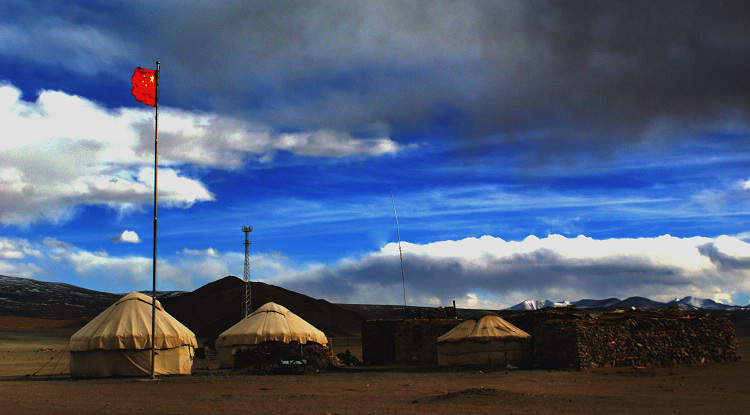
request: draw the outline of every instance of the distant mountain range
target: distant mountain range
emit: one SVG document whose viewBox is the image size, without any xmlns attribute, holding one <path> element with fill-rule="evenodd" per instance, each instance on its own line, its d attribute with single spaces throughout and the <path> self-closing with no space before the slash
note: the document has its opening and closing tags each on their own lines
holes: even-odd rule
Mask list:
<svg viewBox="0 0 750 415">
<path fill-rule="evenodd" d="M 127 293 L 108 293 L 84 289 L 69 284 L 46 282 L 0 275 L 0 316 L 73 321 L 71 325 L 81 325 L 106 309 Z M 213 340 L 222 332 L 243 318 L 245 285 L 240 278 L 228 276 L 190 292 L 169 291 L 157 293 L 157 297 L 166 311 L 193 331 L 201 342 Z M 281 304 L 330 336 L 343 338 L 359 335 L 363 317 L 354 311 L 348 310 L 331 303 L 261 282 L 251 282 L 253 309 L 269 302 Z"/>
<path fill-rule="evenodd" d="M 516 311 L 525 310 L 534 310 L 551 307 L 560 307 L 573 306 L 577 308 L 625 308 L 660 309 L 675 305 L 681 309 L 686 310 L 745 310 L 750 309 L 748 306 L 743 307 L 734 305 L 727 305 L 719 303 L 709 299 L 704 299 L 688 296 L 681 299 L 675 299 L 666 303 L 654 301 L 643 297 L 630 297 L 624 300 L 616 298 L 609 298 L 601 300 L 585 299 L 574 302 L 565 301 L 555 302 L 547 300 L 543 301 L 531 300 L 527 300 L 507 309 Z"/>
<path fill-rule="evenodd" d="M 94 317 L 119 299 L 123 295 L 90 290 L 67 284 L 46 282 L 29 279 L 4 276 L 0 275 L 0 315 L 6 316 L 66 320 L 76 320 Z"/>
<path fill-rule="evenodd" d="M 109 293 L 85 289 L 68 284 L 47 282 L 0 275 L 0 316 L 7 316 L 65 320 L 91 319 L 126 293 Z M 357 330 L 359 322 L 356 315 L 362 319 L 423 318 L 445 317 L 447 313 L 444 308 L 429 307 L 386 305 L 332 304 L 283 289 L 258 282 L 253 282 L 254 303 L 257 307 L 266 301 L 283 302 L 285 306 L 323 326 L 326 330 L 343 335 Z M 165 306 L 169 312 L 185 320 L 196 331 L 210 336 L 209 329 L 223 328 L 239 318 L 244 286 L 241 279 L 234 277 L 227 277 L 190 292 L 157 292 L 157 297 Z M 514 311 L 533 310 L 549 307 L 574 306 L 578 308 L 624 308 L 659 309 L 674 305 L 686 310 L 750 310 L 750 307 L 731 306 L 718 303 L 708 299 L 688 297 L 664 303 L 641 297 L 631 297 L 624 300 L 609 298 L 601 300 L 585 299 L 574 302 L 564 301 L 525 301 L 505 310 L 491 310 L 505 313 Z M 463 318 L 477 310 L 469 309 L 457 309 L 457 317 Z"/>
</svg>

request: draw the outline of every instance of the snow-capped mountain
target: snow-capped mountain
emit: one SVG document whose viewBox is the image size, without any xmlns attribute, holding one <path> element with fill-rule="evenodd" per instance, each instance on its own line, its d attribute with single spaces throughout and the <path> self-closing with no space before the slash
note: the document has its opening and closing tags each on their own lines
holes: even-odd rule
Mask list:
<svg viewBox="0 0 750 415">
<path fill-rule="evenodd" d="M 680 308 L 686 310 L 694 310 L 698 309 L 713 310 L 727 310 L 748 309 L 749 307 L 742 307 L 734 305 L 727 305 L 719 303 L 709 299 L 703 299 L 691 297 L 685 297 L 679 300 L 675 299 L 667 303 L 654 301 L 644 297 L 639 297 L 635 296 L 622 300 L 615 298 L 610 298 L 602 300 L 585 299 L 574 302 L 566 301 L 553 302 L 548 300 L 543 301 L 533 300 L 524 301 L 506 310 L 535 310 L 550 307 L 564 307 L 571 304 L 577 308 L 625 308 L 658 309 L 666 308 L 671 305 L 676 305 Z"/>
<path fill-rule="evenodd" d="M 718 303 L 710 299 L 704 299 L 688 296 L 679 300 L 675 299 L 669 302 L 668 305 L 676 304 L 687 309 L 696 309 L 719 310 L 726 310 L 731 309 L 738 308 L 738 306 L 734 306 Z"/>
<path fill-rule="evenodd" d="M 559 302 L 553 302 L 549 300 L 542 301 L 532 300 L 527 300 L 507 309 L 510 310 L 536 310 L 544 308 L 553 307 L 563 307 L 571 305 L 571 303 L 567 301 Z"/>
</svg>

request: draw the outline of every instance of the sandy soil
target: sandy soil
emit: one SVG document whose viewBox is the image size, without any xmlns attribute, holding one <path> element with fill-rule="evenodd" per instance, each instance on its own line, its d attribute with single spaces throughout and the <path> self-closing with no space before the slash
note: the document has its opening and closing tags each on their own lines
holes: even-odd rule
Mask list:
<svg viewBox="0 0 750 415">
<path fill-rule="evenodd" d="M 750 405 L 750 363 L 746 360 L 734 363 L 638 369 L 612 368 L 578 372 L 535 370 L 503 371 L 444 371 L 432 366 L 398 366 L 353 368 L 332 372 L 295 375 L 251 376 L 199 369 L 192 376 L 149 379 L 108 379 L 72 380 L 68 375 L 68 359 L 64 348 L 71 333 L 70 329 L 46 328 L 42 329 L 0 329 L 0 407 L 3 413 L 132 413 L 154 408 L 161 414 L 250 413 L 283 414 L 295 412 L 310 414 L 351 414 L 356 413 L 401 414 L 424 413 L 447 414 L 525 414 L 552 413 L 571 414 L 634 413 L 728 414 L 745 413 Z M 741 349 L 750 351 L 750 338 L 741 338 Z"/>
</svg>

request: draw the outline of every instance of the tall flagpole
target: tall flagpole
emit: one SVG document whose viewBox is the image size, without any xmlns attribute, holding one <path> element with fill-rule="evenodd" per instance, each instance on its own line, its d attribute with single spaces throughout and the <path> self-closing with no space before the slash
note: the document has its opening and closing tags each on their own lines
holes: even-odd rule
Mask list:
<svg viewBox="0 0 750 415">
<path fill-rule="evenodd" d="M 160 62 L 156 61 L 156 74 L 155 81 L 156 85 L 155 96 L 155 150 L 154 203 L 153 245 L 153 258 L 152 262 L 153 266 L 152 291 L 151 342 L 151 379 L 155 379 L 155 338 L 156 286 L 157 264 L 157 219 L 158 181 L 158 130 L 159 88 Z"/>
</svg>

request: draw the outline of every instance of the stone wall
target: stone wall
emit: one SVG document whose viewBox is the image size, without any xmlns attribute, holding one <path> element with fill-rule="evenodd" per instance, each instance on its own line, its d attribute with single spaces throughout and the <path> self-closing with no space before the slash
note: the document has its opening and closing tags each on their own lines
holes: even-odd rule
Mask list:
<svg viewBox="0 0 750 415">
<path fill-rule="evenodd" d="M 612 366 L 667 366 L 671 365 L 710 362 L 737 361 L 740 357 L 734 328 L 729 320 L 688 314 L 680 310 L 662 310 L 658 312 L 635 310 L 613 313 L 599 313 L 573 309 L 563 311 L 554 309 L 522 314 L 506 318 L 512 323 L 532 335 L 533 347 L 532 366 L 543 368 L 564 368 L 581 369 Z"/>
<path fill-rule="evenodd" d="M 525 312 L 503 317 L 532 336 L 531 368 L 580 369 L 613 366 L 663 366 L 707 362 L 737 361 L 740 357 L 734 326 L 728 319 L 690 314 L 681 310 L 667 309 L 658 311 L 632 310 L 613 312 L 601 312 L 571 308 L 557 308 Z M 369 364 L 406 363 L 437 363 L 437 338 L 462 322 L 456 319 L 370 320 L 362 323 L 362 361 Z"/>
</svg>

